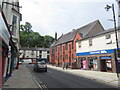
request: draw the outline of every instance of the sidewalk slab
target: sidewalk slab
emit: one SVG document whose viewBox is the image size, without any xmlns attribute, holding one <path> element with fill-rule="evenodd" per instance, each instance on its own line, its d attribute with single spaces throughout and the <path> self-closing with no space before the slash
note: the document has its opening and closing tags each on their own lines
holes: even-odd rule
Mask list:
<svg viewBox="0 0 120 90">
<path fill-rule="evenodd" d="M 20 64 L 19 69 L 15 69 L 13 72 L 11 77 L 9 77 L 9 78 L 5 83 L 3 87 L 4 88 L 39 88 L 37 84 L 35 82 L 31 74 L 26 66 L 22 65 L 21 66 Z"/>
<path fill-rule="evenodd" d="M 87 78 L 98 81 L 104 83 L 118 87 L 119 79 L 118 81 L 117 74 L 115 73 L 104 72 L 96 71 L 85 70 L 77 69 L 69 69 L 71 68 L 65 69 L 63 71 L 62 67 L 58 67 L 50 65 L 48 65 L 48 67 L 54 69 L 64 72 L 79 76 Z"/>
</svg>

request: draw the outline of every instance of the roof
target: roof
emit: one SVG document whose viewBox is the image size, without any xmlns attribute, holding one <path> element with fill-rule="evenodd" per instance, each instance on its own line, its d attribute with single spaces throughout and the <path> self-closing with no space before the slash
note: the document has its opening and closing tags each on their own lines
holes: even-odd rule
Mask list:
<svg viewBox="0 0 120 90">
<path fill-rule="evenodd" d="M 91 36 L 87 36 L 80 40 L 77 41 L 80 41 L 90 38 L 101 35 L 112 32 L 116 31 L 115 30 L 114 28 L 109 28 L 111 29 L 108 29 L 102 32 L 100 32 Z M 116 28 L 118 29 L 116 30 L 120 31 L 120 26 Z"/>
<path fill-rule="evenodd" d="M 42 48 L 36 47 L 38 48 L 32 47 L 28 48 L 30 47 L 23 47 L 19 49 L 22 50 L 31 50 L 44 51 L 49 51 L 49 48 Z"/>
<path fill-rule="evenodd" d="M 65 43 L 71 41 L 73 41 L 76 34 L 77 33 L 81 34 L 80 33 L 84 36 L 81 36 L 84 38 L 92 29 L 99 21 L 100 20 L 96 20 L 84 26 L 77 29 L 74 29 L 70 32 L 61 36 L 58 40 L 51 45 L 51 48 L 53 46 L 57 46 L 57 45 Z"/>
</svg>

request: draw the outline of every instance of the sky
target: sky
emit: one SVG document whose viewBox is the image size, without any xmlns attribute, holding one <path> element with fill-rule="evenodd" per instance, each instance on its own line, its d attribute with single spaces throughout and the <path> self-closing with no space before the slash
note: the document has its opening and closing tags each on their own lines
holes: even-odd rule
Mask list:
<svg viewBox="0 0 120 90">
<path fill-rule="evenodd" d="M 107 4 L 110 5 L 114 4 L 115 6 L 116 18 L 118 14 L 118 10 L 117 3 L 115 0 L 19 0 L 21 8 L 20 11 L 22 15 L 22 19 L 21 24 L 25 24 L 25 22 L 30 22 L 32 26 L 32 30 L 35 32 L 39 32 L 39 34 L 43 36 L 45 35 L 49 35 L 53 37 L 55 36 L 55 32 L 57 32 L 59 38 L 62 34 L 63 34 L 67 33 L 73 30 L 81 27 L 87 24 L 96 20 L 99 20 L 103 26 L 105 30 L 110 29 L 108 28 L 113 28 L 113 21 L 108 20 L 108 19 L 112 19 L 112 10 L 108 11 L 105 10 L 105 7 Z M 116 19 L 117 21 L 117 18 Z"/>
</svg>

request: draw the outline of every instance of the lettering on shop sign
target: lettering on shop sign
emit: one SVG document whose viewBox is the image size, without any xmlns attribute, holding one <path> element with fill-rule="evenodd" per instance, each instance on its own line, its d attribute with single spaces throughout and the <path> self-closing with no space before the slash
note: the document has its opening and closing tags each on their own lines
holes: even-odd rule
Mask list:
<svg viewBox="0 0 120 90">
<path fill-rule="evenodd" d="M 97 51 L 93 51 L 89 53 L 91 54 L 98 54 L 107 53 L 107 51 L 105 50 L 101 50 Z"/>
</svg>

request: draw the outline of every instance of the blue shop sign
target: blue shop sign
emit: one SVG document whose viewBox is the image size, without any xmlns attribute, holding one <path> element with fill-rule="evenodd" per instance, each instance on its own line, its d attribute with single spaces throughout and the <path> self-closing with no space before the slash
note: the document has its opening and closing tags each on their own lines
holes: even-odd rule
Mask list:
<svg viewBox="0 0 120 90">
<path fill-rule="evenodd" d="M 100 59 L 111 59 L 113 57 L 100 57 Z"/>
<path fill-rule="evenodd" d="M 114 50 L 116 49 L 108 49 L 106 50 L 102 50 L 92 51 L 88 52 L 76 53 L 77 56 L 90 55 L 103 54 L 114 53 Z"/>
</svg>

